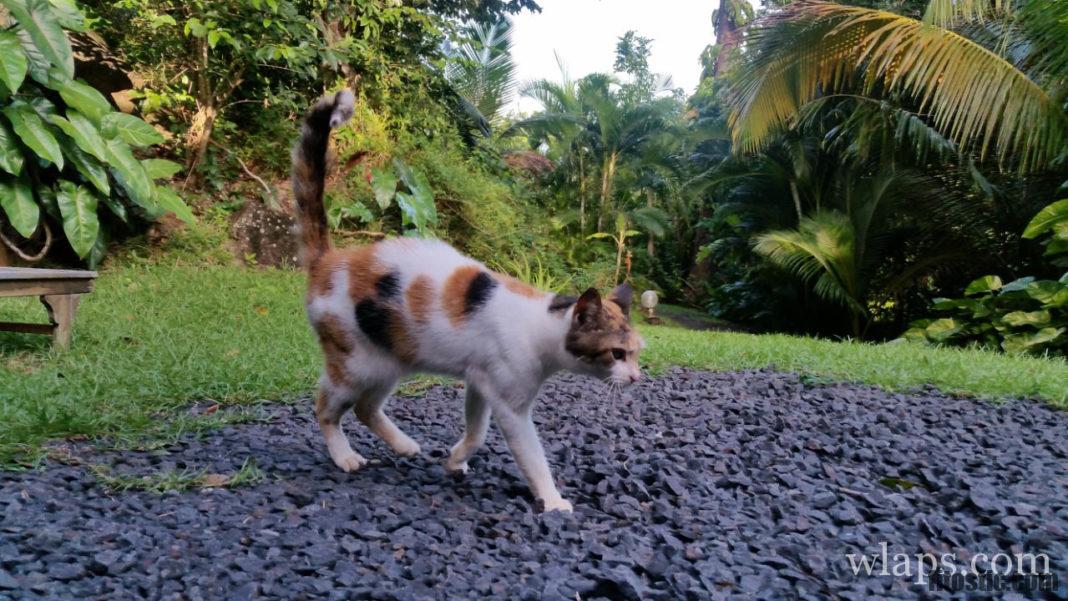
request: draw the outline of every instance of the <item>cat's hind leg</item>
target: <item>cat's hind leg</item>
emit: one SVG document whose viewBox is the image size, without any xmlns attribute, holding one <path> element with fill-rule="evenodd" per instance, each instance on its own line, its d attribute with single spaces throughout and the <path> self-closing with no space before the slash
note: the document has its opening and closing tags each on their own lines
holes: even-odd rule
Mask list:
<svg viewBox="0 0 1068 601">
<path fill-rule="evenodd" d="M 367 463 L 366 459 L 352 449 L 340 423 L 341 419 L 356 403 L 358 396 L 357 392 L 348 386 L 341 386 L 331 383 L 324 378 L 324 382 L 320 384 L 315 408 L 317 417 L 331 458 L 336 465 L 346 472 L 354 472 Z"/>
<path fill-rule="evenodd" d="M 410 457 L 420 453 L 420 445 L 401 430 L 382 410 L 385 403 L 393 389 L 395 381 L 387 384 L 379 384 L 364 391 L 357 400 L 355 407 L 355 412 L 359 420 L 391 447 L 394 452 L 401 456 Z"/>
<path fill-rule="evenodd" d="M 471 382 L 466 382 L 465 387 L 465 429 L 462 438 L 452 447 L 450 455 L 445 466 L 448 471 L 466 473 L 468 469 L 467 462 L 485 442 L 491 415 L 491 410 L 485 399 Z"/>
</svg>

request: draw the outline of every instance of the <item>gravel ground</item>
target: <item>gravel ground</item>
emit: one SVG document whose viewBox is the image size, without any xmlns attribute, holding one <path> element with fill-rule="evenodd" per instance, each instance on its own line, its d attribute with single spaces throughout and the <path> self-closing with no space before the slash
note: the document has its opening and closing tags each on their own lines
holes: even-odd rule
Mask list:
<svg viewBox="0 0 1068 601">
<path fill-rule="evenodd" d="M 372 464 L 356 474 L 342 474 L 329 461 L 308 405 L 268 405 L 270 420 L 222 429 L 156 453 L 79 452 L 82 461 L 110 465 L 113 473 L 140 474 L 189 468 L 231 474 L 251 457 L 267 477 L 257 485 L 164 493 L 108 493 L 84 466 L 54 464 L 29 473 L 0 473 L 0 599 L 493 599 L 965 598 L 963 593 L 931 592 L 904 576 L 853 576 L 846 554 L 878 554 L 884 541 L 890 553 L 955 553 L 963 561 L 975 553 L 1047 553 L 1060 582 L 1054 591 L 987 597 L 1068 599 L 1068 415 L 1025 400 L 998 407 L 929 390 L 897 395 L 860 385 L 819 383 L 772 371 L 711 373 L 677 370 L 634 387 L 613 402 L 591 381 L 564 375 L 545 385 L 537 416 L 554 472 L 576 513 L 539 515 L 500 437 L 494 430 L 466 478 L 452 478 L 441 467 L 446 449 L 461 433 L 462 389 L 438 386 L 415 398 L 395 398 L 387 410 L 425 449 L 417 459 L 398 459 L 352 419 L 348 436 Z"/>
</svg>

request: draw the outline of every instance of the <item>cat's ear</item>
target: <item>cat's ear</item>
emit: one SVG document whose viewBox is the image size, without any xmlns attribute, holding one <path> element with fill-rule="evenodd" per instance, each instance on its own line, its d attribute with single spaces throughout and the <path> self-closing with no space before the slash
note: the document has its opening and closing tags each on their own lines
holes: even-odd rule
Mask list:
<svg viewBox="0 0 1068 601">
<path fill-rule="evenodd" d="M 616 287 L 612 292 L 608 298 L 619 306 L 625 316 L 629 318 L 629 312 L 632 304 L 633 290 L 631 286 L 628 282 L 624 282 Z"/>
<path fill-rule="evenodd" d="M 580 325 L 584 324 L 595 318 L 601 312 L 602 308 L 601 298 L 599 293 L 596 289 L 591 287 L 580 296 L 575 305 L 574 314 L 574 320 Z"/>
</svg>

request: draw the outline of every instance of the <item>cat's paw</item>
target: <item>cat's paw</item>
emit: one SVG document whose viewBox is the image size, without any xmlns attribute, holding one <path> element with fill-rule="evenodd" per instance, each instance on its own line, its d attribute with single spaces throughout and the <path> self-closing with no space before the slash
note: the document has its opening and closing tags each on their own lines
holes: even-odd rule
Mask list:
<svg viewBox="0 0 1068 601">
<path fill-rule="evenodd" d="M 357 471 L 362 467 L 367 464 L 367 460 L 360 455 L 354 452 L 350 452 L 350 453 L 334 459 L 335 464 L 344 471 L 349 473 Z"/>
<path fill-rule="evenodd" d="M 573 507 L 571 503 L 563 498 L 561 498 L 551 501 L 543 501 L 544 505 L 544 512 L 559 511 L 570 513 L 573 513 Z"/>
<path fill-rule="evenodd" d="M 469 468 L 467 461 L 459 462 L 454 462 L 451 458 L 445 462 L 445 467 L 446 471 L 455 475 L 467 475 Z"/>
<path fill-rule="evenodd" d="M 394 452 L 403 457 L 413 457 L 417 455 L 421 452 L 420 444 L 409 438 L 406 440 L 397 441 L 393 446 Z"/>
</svg>

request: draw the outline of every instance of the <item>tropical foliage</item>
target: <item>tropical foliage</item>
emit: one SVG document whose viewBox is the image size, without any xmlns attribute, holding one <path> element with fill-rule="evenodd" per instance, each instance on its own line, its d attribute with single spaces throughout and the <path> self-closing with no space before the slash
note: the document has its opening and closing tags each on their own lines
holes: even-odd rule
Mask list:
<svg viewBox="0 0 1068 601">
<path fill-rule="evenodd" d="M 1058 355 L 1068 354 L 1068 336 L 1064 335 L 1068 328 L 1068 272 L 1058 280 L 1037 280 L 1033 277 L 1021 278 L 1004 285 L 998 276 L 987 276 L 973 281 L 965 290 L 965 297 L 958 299 L 937 299 L 933 307 L 938 313 L 947 316 L 915 321 L 904 335 L 905 340 L 916 340 L 939 344 L 973 344 L 1014 353 L 1023 352 Z"/>
<path fill-rule="evenodd" d="M 155 185 L 154 180 L 170 178 L 180 166 L 162 159 L 137 159 L 134 149 L 150 147 L 165 141 L 158 131 L 138 117 L 118 112 L 102 94 L 76 77 L 75 62 L 67 31 L 85 31 L 85 18 L 73 3 L 38 0 L 3 0 L 7 15 L 0 18 L 0 123 L 0 207 L 8 224 L 24 242 L 16 242 L 3 235 L 4 244 L 25 259 L 41 258 L 51 247 L 53 224 L 59 224 L 67 244 L 77 256 L 95 264 L 103 257 L 110 231 L 119 230 L 137 220 L 152 220 L 169 211 L 191 222 L 193 215 L 173 190 Z M 39 231 L 44 240 L 39 251 L 24 251 Z"/>
<path fill-rule="evenodd" d="M 907 2 L 857 1 L 846 4 L 805 0 L 774 3 L 746 28 L 730 70 L 707 78 L 692 101 L 698 124 L 724 125 L 696 145 L 705 152 L 691 156 L 699 174 L 690 182 L 710 214 L 697 229 L 707 267 L 691 272 L 691 279 L 705 280 L 710 309 L 721 316 L 777 328 L 891 338 L 928 310 L 934 298 L 957 294 L 976 276 L 997 271 L 1056 278 L 1036 246 L 1019 237 L 1024 223 L 1049 201 L 1067 175 L 1068 117 L 1063 101 L 1066 62 L 1063 48 L 1065 4 L 1021 0 L 1005 2 Z M 784 288 L 779 269 L 797 277 Z"/>
<path fill-rule="evenodd" d="M 299 116 L 318 95 L 345 85 L 358 91 L 353 125 L 335 133 L 337 168 L 327 192 L 328 219 L 337 236 L 362 241 L 397 235 L 440 236 L 488 263 L 554 289 L 606 286 L 625 279 L 742 328 L 882 340 L 902 337 L 1047 353 L 1063 352 L 1059 295 L 1068 241 L 1064 198 L 1068 180 L 1068 3 L 1036 0 L 762 0 L 723 0 L 709 13 L 716 38 L 699 57 L 701 82 L 690 97 L 649 65 L 658 42 L 631 30 L 617 38 L 611 71 L 570 75 L 559 56 L 560 77 L 518 82 L 511 48 L 512 14 L 539 8 L 531 0 L 347 0 L 331 3 L 296 0 L 84 0 L 85 17 L 66 0 L 2 0 L 14 25 L 0 36 L 0 189 L 3 233 L 26 249 L 39 249 L 48 231 L 64 227 L 75 253 L 50 253 L 54 261 L 99 260 L 106 241 L 137 233 L 167 208 L 192 217 L 169 189 L 143 186 L 185 168 L 181 189 L 198 213 L 223 226 L 252 202 L 285 212 L 289 149 Z M 131 83 L 118 89 L 67 68 L 67 58 L 48 54 L 79 35 L 88 38 Z M 109 94 L 115 101 L 148 121 L 114 111 Z M 1011 282 L 979 291 L 972 282 Z"/>
<path fill-rule="evenodd" d="M 965 299 L 935 299 L 934 310 L 947 316 L 915 321 L 904 335 L 906 340 L 919 340 L 937 344 L 976 344 L 1009 352 L 1047 353 L 1057 355 L 1068 355 L 1068 336 L 1063 336 L 1068 329 L 1068 271 L 1057 280 L 1037 280 L 1029 275 L 1004 285 L 999 276 L 985 276 L 970 283 L 965 290 Z M 1035 216 L 1024 231 L 1024 238 L 1034 238 L 1050 234 L 1045 255 L 1052 258 L 1052 262 L 1062 267 L 1068 266 L 1068 200 L 1061 200 L 1046 207 Z"/>
</svg>

